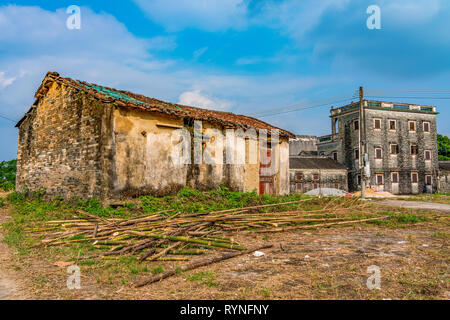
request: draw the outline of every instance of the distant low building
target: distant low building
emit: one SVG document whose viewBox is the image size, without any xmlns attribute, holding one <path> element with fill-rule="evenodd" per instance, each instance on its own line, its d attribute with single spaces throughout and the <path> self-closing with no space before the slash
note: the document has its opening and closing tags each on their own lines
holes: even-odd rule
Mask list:
<svg viewBox="0 0 450 320">
<path fill-rule="evenodd" d="M 334 188 L 348 191 L 347 175 L 347 170 L 345 166 L 330 158 L 318 156 L 313 157 L 291 156 L 289 161 L 290 173 L 290 189 L 291 193 L 304 193 L 314 189 L 323 188 Z"/>
<path fill-rule="evenodd" d="M 289 156 L 306 156 L 317 155 L 317 150 L 318 137 L 314 136 L 306 135 L 296 135 L 295 138 L 289 139 Z"/>
<path fill-rule="evenodd" d="M 450 161 L 439 161 L 439 189 L 438 187 L 439 192 L 443 192 L 448 193 L 450 192 Z"/>
</svg>

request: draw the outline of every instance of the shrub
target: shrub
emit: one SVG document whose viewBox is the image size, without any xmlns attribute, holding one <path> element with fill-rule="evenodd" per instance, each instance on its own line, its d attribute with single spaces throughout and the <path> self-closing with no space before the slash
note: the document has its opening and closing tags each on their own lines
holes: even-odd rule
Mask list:
<svg viewBox="0 0 450 320">
<path fill-rule="evenodd" d="M 16 165 L 17 161 L 15 160 L 11 160 L 9 161 L 0 161 L 0 183 L 4 182 L 8 182 L 14 186 L 15 185 L 16 175 Z"/>
<path fill-rule="evenodd" d="M 0 183 L 0 189 L 1 189 L 5 191 L 10 191 L 15 189 L 15 185 L 11 182 L 7 181 Z"/>
</svg>

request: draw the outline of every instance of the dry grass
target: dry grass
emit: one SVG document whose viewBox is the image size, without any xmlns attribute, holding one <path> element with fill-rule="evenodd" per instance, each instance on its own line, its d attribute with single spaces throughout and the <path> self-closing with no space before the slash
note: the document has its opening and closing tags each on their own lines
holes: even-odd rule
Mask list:
<svg viewBox="0 0 450 320">
<path fill-rule="evenodd" d="M 31 280 L 30 290 L 37 297 L 43 299 L 387 299 L 450 299 L 449 274 L 449 252 L 448 245 L 450 230 L 448 216 L 439 212 L 394 208 L 388 211 L 371 204 L 360 215 L 374 215 L 389 214 L 392 218 L 384 222 L 321 229 L 261 234 L 242 232 L 234 234 L 237 241 L 246 247 L 267 242 L 275 244 L 273 248 L 264 251 L 265 255 L 261 257 L 250 255 L 239 257 L 217 264 L 178 274 L 160 282 L 141 288 L 130 287 L 131 282 L 156 273 L 178 268 L 187 262 L 168 262 L 156 261 L 139 263 L 136 258 L 126 257 L 113 261 L 87 260 L 78 263 L 81 269 L 81 290 L 68 290 L 66 286 L 67 274 L 66 269 L 53 265 L 56 261 L 72 259 L 75 255 L 89 253 L 90 248 L 84 244 L 73 244 L 68 246 L 34 249 L 16 256 L 14 264 L 22 277 Z M 371 265 L 378 265 L 381 270 L 381 290 L 369 290 L 365 284 L 369 275 L 366 268 Z M 222 253 L 212 250 L 207 254 L 214 255 Z"/>
</svg>

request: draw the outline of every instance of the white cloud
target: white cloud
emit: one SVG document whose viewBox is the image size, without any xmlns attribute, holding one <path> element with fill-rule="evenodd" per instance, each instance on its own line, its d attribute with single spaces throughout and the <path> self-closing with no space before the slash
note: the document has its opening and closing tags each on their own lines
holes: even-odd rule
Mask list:
<svg viewBox="0 0 450 320">
<path fill-rule="evenodd" d="M 344 8 L 351 2 L 348 0 L 323 0 L 319 1 L 315 0 L 304 0 L 300 1 L 294 0 L 288 0 L 286 1 L 268 1 L 261 5 L 259 9 L 259 13 L 253 18 L 253 23 L 279 28 L 281 30 L 286 34 L 294 38 L 301 38 L 306 32 L 311 30 L 320 23 L 324 14 L 329 10 L 339 10 Z"/>
<path fill-rule="evenodd" d="M 174 61 L 156 59 L 150 52 L 158 50 L 168 50 L 176 46 L 175 39 L 171 37 L 160 37 L 145 39 L 136 37 L 112 16 L 105 13 L 98 14 L 85 7 L 81 8 L 82 21 L 80 30 L 70 30 L 66 28 L 65 22 L 68 16 L 63 8 L 54 12 L 35 7 L 9 6 L 0 7 L 0 47 L 2 48 L 0 64 L 0 88 L 8 86 L 8 93 L 5 89 L 0 92 L 0 111 L 18 119 L 32 102 L 34 93 L 47 71 L 58 71 L 61 75 L 126 89 L 142 88 L 151 85 L 156 88 L 160 88 L 162 93 L 166 93 L 170 85 L 161 85 L 160 79 L 165 79 L 160 73 L 173 65 Z"/>
<path fill-rule="evenodd" d="M 413 1 L 407 0 L 383 0 L 380 4 L 382 14 L 382 18 L 390 19 L 393 24 L 403 24 L 407 27 L 412 27 L 429 21 L 437 15 L 442 7 L 443 3 L 441 0 L 417 0 Z"/>
<path fill-rule="evenodd" d="M 147 14 L 150 19 L 162 25 L 171 32 L 189 27 L 204 29 L 210 31 L 224 30 L 230 28 L 239 28 L 245 25 L 247 8 L 244 0 L 154 0 L 150 1 L 146 0 L 134 0 L 137 5 Z"/>
<path fill-rule="evenodd" d="M 203 47 L 194 51 L 193 56 L 195 60 L 196 60 L 202 56 L 208 49 L 207 45 L 206 47 Z"/>
<path fill-rule="evenodd" d="M 4 88 L 10 85 L 15 81 L 17 77 L 11 77 L 9 78 L 5 76 L 5 72 L 0 72 L 0 88 Z"/>
<path fill-rule="evenodd" d="M 229 110 L 243 114 L 253 113 L 264 109 L 287 106 L 304 98 L 304 93 L 312 88 L 342 81 L 333 77 L 311 77 L 281 74 L 237 75 L 221 71 L 199 70 L 187 67 L 183 61 L 157 59 L 151 53 L 158 48 L 168 48 L 166 38 L 145 39 L 134 36 L 119 22 L 113 17 L 105 13 L 95 13 L 86 8 L 81 7 L 82 21 L 81 30 L 68 30 L 65 25 L 67 15 L 63 9 L 54 12 L 35 7 L 4 6 L 0 8 L 0 46 L 2 50 L 0 64 L 2 84 L 7 84 L 7 90 L 0 90 L 0 114 L 19 120 L 33 102 L 35 92 L 47 71 L 57 71 L 63 76 L 139 93 L 151 97 L 211 109 Z M 0 149 L 14 149 L 16 139 L 12 137 L 7 143 L 0 142 Z M 12 124 L 3 122 L 0 126 Z M 278 124 L 283 127 L 281 119 Z"/>
<path fill-rule="evenodd" d="M 182 93 L 179 98 L 179 104 L 187 105 L 192 106 L 208 109 L 221 110 L 225 110 L 229 109 L 232 105 L 232 103 L 228 101 L 223 100 L 209 97 L 201 93 L 199 89 L 194 91 L 187 91 Z"/>
<path fill-rule="evenodd" d="M 22 70 L 28 72 L 22 77 L 17 79 L 4 90 L 0 91 L 0 112 L 19 119 L 32 103 L 34 93 L 47 71 L 56 71 L 64 76 L 126 90 L 169 101 L 175 101 L 182 96 L 181 102 L 207 108 L 234 109 L 242 113 L 251 112 L 280 105 L 288 105 L 306 90 L 330 81 L 321 77 L 317 78 L 270 74 L 253 76 L 231 75 L 225 72 L 214 73 L 186 68 L 185 63 L 174 60 L 165 60 L 157 59 L 148 52 L 161 40 L 144 39 L 136 37 L 112 16 L 104 13 L 95 13 L 87 8 L 81 7 L 82 21 L 81 30 L 68 30 L 65 26 L 65 20 L 68 16 L 63 9 L 53 12 L 36 7 L 0 6 L 0 47 L 5 50 L 0 61 L 0 69 L 7 79 L 14 77 Z M 35 34 L 30 37 L 29 32 Z M 206 48 L 199 48 L 204 52 Z"/>
</svg>

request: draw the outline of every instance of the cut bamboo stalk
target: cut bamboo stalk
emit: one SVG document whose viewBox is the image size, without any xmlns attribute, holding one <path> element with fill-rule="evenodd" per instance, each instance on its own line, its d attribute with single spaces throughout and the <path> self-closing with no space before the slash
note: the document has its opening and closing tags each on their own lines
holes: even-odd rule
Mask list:
<svg viewBox="0 0 450 320">
<path fill-rule="evenodd" d="M 150 261 L 157 260 L 157 259 L 162 257 L 165 255 L 171 250 L 181 245 L 183 243 L 181 242 L 177 242 L 170 246 L 169 246 L 160 252 L 151 256 L 147 258 L 144 255 L 143 260 L 141 257 L 140 261 L 146 260 Z"/>
<path fill-rule="evenodd" d="M 181 236 L 171 236 L 156 234 L 152 234 L 147 236 L 158 239 L 165 239 L 173 241 L 179 241 L 193 243 L 212 246 L 226 248 L 236 250 L 246 250 L 246 248 L 238 245 L 222 243 L 209 241 L 199 240 L 201 239 L 192 238 Z"/>
<path fill-rule="evenodd" d="M 205 250 L 197 249 L 181 249 L 177 250 L 170 250 L 169 249 L 168 254 L 179 255 L 201 255 L 206 253 L 206 251 Z M 157 254 L 158 253 L 162 251 L 164 249 L 156 249 Z"/>
<path fill-rule="evenodd" d="M 292 201 L 281 203 L 269 204 L 261 205 L 246 207 L 237 208 L 229 209 L 218 211 L 211 212 L 211 214 L 222 213 L 235 211 L 242 210 L 246 209 L 245 210 L 261 208 L 275 206 L 291 204 L 298 203 L 302 202 L 309 201 L 313 200 L 313 198 L 309 199 L 306 199 L 294 201 Z"/>
<path fill-rule="evenodd" d="M 160 257 L 162 258 L 158 258 L 157 261 L 189 261 L 189 258 L 185 257 Z"/>
<path fill-rule="evenodd" d="M 221 256 L 200 261 L 191 263 L 182 268 L 181 271 L 184 272 L 198 268 L 204 266 L 209 265 L 223 261 L 234 257 L 251 253 L 255 251 L 273 247 L 273 244 L 264 244 L 266 245 L 261 245 L 253 247 L 253 248 L 238 252 L 234 252 L 225 254 Z M 166 272 L 147 278 L 143 279 L 134 283 L 134 287 L 140 287 L 159 281 L 174 275 L 177 273 L 176 269 L 171 271 Z"/>
<path fill-rule="evenodd" d="M 390 217 L 388 216 L 382 216 L 384 217 L 380 217 L 365 219 L 347 221 L 328 223 L 311 225 L 295 226 L 280 228 L 269 229 L 259 230 L 255 230 L 254 232 L 262 233 L 269 232 L 279 232 L 292 230 L 303 229 L 308 229 L 321 227 L 335 225 L 340 225 L 356 223 L 378 220 L 388 219 Z"/>
</svg>

